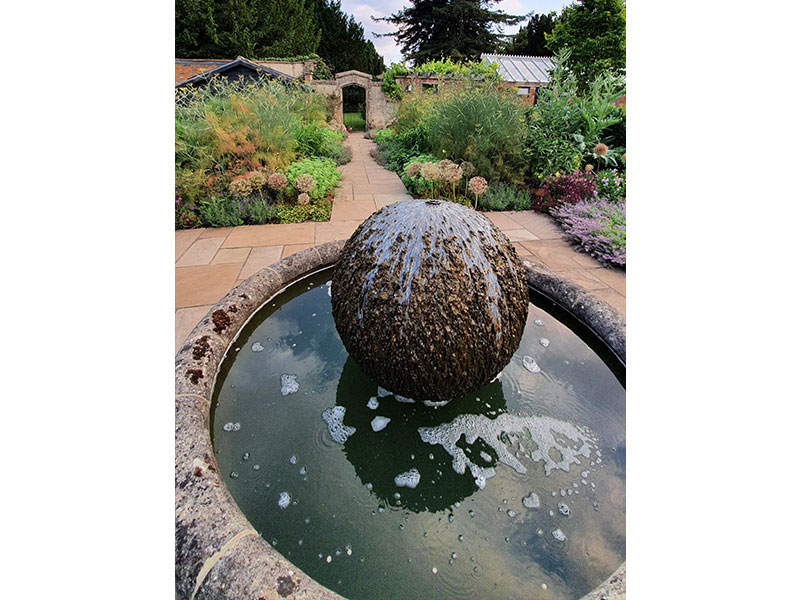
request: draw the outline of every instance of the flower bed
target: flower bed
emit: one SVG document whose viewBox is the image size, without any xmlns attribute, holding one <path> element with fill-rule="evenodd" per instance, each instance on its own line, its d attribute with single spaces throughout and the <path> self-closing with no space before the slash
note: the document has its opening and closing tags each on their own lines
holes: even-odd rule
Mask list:
<svg viewBox="0 0 800 600">
<path fill-rule="evenodd" d="M 604 199 L 594 199 L 590 200 L 581 200 L 574 204 L 562 204 L 549 211 L 559 222 L 570 238 L 589 254 L 605 264 L 624 268 L 626 264 L 626 201 L 614 202 Z"/>
<path fill-rule="evenodd" d="M 300 85 L 290 85 L 262 80 L 254 83 L 213 81 L 203 88 L 176 89 L 176 183 L 175 228 L 214 227 L 329 219 L 334 188 L 341 176 L 335 166 L 350 161 L 350 151 L 343 146 L 344 135 L 326 121 L 333 119 L 324 97 Z"/>
</svg>

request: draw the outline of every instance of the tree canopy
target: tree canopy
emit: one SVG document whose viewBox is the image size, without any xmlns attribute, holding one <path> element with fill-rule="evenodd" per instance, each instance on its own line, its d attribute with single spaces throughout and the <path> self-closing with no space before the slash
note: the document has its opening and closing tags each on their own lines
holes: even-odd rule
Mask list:
<svg viewBox="0 0 800 600">
<path fill-rule="evenodd" d="M 411 5 L 387 17 L 378 18 L 374 20 L 390 23 L 398 27 L 396 31 L 380 35 L 394 37 L 406 59 L 416 64 L 441 57 L 476 59 L 483 53 L 496 51 L 502 42 L 502 35 L 498 29 L 499 25 L 519 23 L 525 17 L 506 14 L 503 10 L 491 10 L 492 6 L 501 0 L 410 0 Z"/>
<path fill-rule="evenodd" d="M 316 52 L 329 66 L 334 73 L 353 69 L 376 75 L 386 70 L 383 59 L 377 52 L 372 41 L 365 38 L 363 26 L 356 21 L 352 16 L 343 12 L 340 0 L 311 0 L 314 12 L 315 23 L 321 31 L 321 38 Z"/>
<path fill-rule="evenodd" d="M 566 66 L 575 74 L 581 87 L 585 88 L 601 72 L 619 73 L 625 70 L 626 8 L 623 0 L 580 0 L 564 9 L 552 33 L 546 36 L 548 48 L 554 53 L 564 48 L 568 48 L 570 53 Z"/>
<path fill-rule="evenodd" d="M 544 14 L 533 14 L 527 24 L 521 28 L 519 32 L 513 36 L 511 43 L 506 47 L 505 51 L 509 54 L 528 56 L 550 56 L 553 54 L 546 46 L 546 35 L 551 34 L 555 26 L 557 20 L 557 16 L 555 12 Z"/>
<path fill-rule="evenodd" d="M 365 39 L 363 27 L 351 16 L 342 11 L 340 0 L 176 0 L 175 34 L 176 38 L 176 56 L 188 58 L 232 58 L 240 55 L 250 59 L 285 58 L 318 54 L 335 72 L 355 69 L 377 75 L 385 70 L 382 57 L 378 54 L 371 40 Z"/>
</svg>

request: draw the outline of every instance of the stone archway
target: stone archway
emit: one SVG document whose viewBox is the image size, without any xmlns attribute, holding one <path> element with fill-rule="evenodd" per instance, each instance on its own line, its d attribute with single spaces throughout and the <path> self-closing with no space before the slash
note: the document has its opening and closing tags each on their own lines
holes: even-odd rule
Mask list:
<svg viewBox="0 0 800 600">
<path fill-rule="evenodd" d="M 342 88 L 353 85 L 362 87 L 365 91 L 366 130 L 385 128 L 388 118 L 389 104 L 381 88 L 381 81 L 372 81 L 372 75 L 354 70 L 334 74 L 336 79 L 330 80 L 311 80 L 310 85 L 320 92 L 334 95 L 338 97 L 336 112 L 336 118 L 340 124 L 343 120 Z"/>
</svg>

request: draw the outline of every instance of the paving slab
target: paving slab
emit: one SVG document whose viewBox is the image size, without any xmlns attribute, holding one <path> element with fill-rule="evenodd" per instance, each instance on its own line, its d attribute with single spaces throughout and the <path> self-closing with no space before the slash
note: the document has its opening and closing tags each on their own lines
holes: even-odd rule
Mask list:
<svg viewBox="0 0 800 600">
<path fill-rule="evenodd" d="M 359 225 L 361 224 L 362 220 L 349 220 L 347 221 L 338 221 L 322 222 L 316 223 L 315 244 L 319 244 L 339 240 L 348 239 Z"/>
<path fill-rule="evenodd" d="M 175 268 L 175 296 L 176 308 L 190 307 L 215 304 L 232 288 L 241 268 L 241 264 L 232 263 L 226 264 L 184 267 Z"/>
<path fill-rule="evenodd" d="M 374 200 L 363 200 L 357 201 L 354 200 L 345 202 L 335 201 L 332 210 L 331 217 L 331 221 L 358 220 L 363 220 L 369 217 L 376 209 Z"/>
<path fill-rule="evenodd" d="M 283 252 L 281 258 L 285 258 L 286 257 L 313 246 L 315 244 L 291 244 L 283 246 Z"/>
<path fill-rule="evenodd" d="M 265 246 L 281 246 L 286 244 L 307 243 L 314 243 L 314 223 L 306 222 L 305 223 L 256 225 L 236 227 L 225 240 L 222 246 L 223 248 Z"/>
<path fill-rule="evenodd" d="M 208 312 L 213 305 L 207 305 L 203 306 L 186 308 L 180 308 L 175 311 L 175 352 L 177 353 L 188 335 L 197 324 Z"/>
<path fill-rule="evenodd" d="M 219 250 L 214 258 L 211 262 L 211 264 L 233 263 L 244 263 L 250 254 L 251 248 L 247 247 L 243 248 L 223 248 Z"/>
<path fill-rule="evenodd" d="M 177 262 L 189 248 L 199 237 L 205 230 L 203 229 L 194 229 L 190 230 L 175 230 L 175 261 Z"/>
<path fill-rule="evenodd" d="M 264 268 L 280 260 L 283 252 L 283 246 L 265 246 L 261 247 L 253 247 L 246 262 L 239 273 L 239 279 L 245 279 L 249 277 Z"/>
<path fill-rule="evenodd" d="M 198 239 L 191 245 L 177 262 L 175 266 L 180 267 L 197 266 L 210 264 L 225 238 L 213 237 L 215 238 L 208 238 Z"/>
</svg>

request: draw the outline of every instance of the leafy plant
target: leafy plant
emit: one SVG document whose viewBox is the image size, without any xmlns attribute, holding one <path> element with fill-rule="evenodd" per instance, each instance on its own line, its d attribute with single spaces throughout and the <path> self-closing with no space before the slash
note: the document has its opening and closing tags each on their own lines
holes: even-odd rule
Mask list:
<svg viewBox="0 0 800 600">
<path fill-rule="evenodd" d="M 336 167 L 336 163 L 331 158 L 315 158 L 313 159 L 307 159 L 296 162 L 290 165 L 286 172 L 286 176 L 290 184 L 294 186 L 295 182 L 300 175 L 304 174 L 308 174 L 312 176 L 315 183 L 313 188 L 308 192 L 310 197 L 317 200 L 324 198 L 334 187 L 341 178 L 341 174 Z"/>
<path fill-rule="evenodd" d="M 280 223 L 294 223 L 306 221 L 326 221 L 330 219 L 331 206 L 331 202 L 324 198 L 307 205 L 278 205 L 276 208 L 276 217 Z"/>
<path fill-rule="evenodd" d="M 531 208 L 532 202 L 530 193 L 527 188 L 522 188 L 517 186 L 499 183 L 495 183 L 490 185 L 485 193 L 478 197 L 478 207 L 483 210 L 495 210 L 499 211 L 508 210 L 527 210 Z"/>
</svg>

